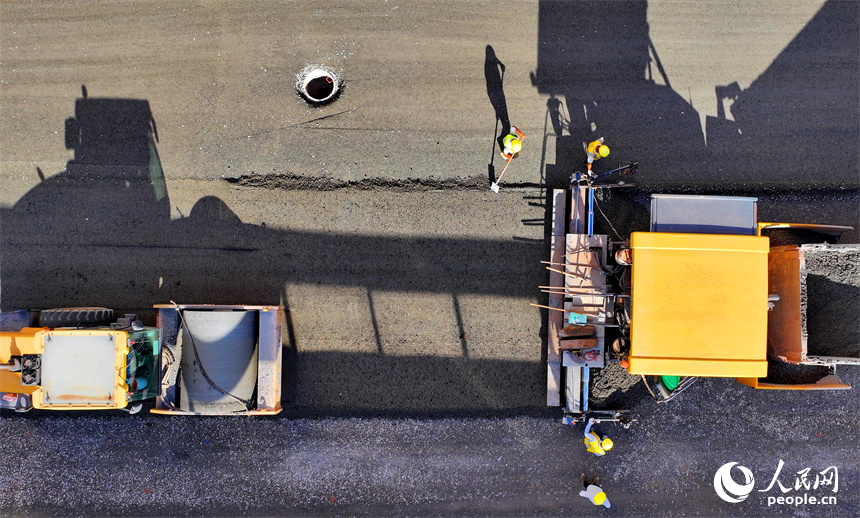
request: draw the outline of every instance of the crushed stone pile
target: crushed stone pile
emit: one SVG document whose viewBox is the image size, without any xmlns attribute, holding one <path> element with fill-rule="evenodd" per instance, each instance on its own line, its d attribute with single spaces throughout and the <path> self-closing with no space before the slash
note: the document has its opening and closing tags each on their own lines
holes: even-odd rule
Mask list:
<svg viewBox="0 0 860 518">
<path fill-rule="evenodd" d="M 813 253 L 805 253 L 807 307 L 806 312 L 807 355 L 814 356 L 860 357 L 860 245 L 817 250 Z"/>
</svg>

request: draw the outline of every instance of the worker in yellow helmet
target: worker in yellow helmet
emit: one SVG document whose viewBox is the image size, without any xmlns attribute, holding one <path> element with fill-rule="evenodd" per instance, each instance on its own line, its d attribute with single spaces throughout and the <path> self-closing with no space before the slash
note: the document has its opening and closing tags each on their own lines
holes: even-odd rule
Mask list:
<svg viewBox="0 0 860 518">
<path fill-rule="evenodd" d="M 599 477 L 595 477 L 591 483 L 587 482 L 586 476 L 584 473 L 580 476 L 585 489 L 579 493 L 579 495 L 589 500 L 595 505 L 602 505 L 607 508 L 610 508 L 610 503 L 607 498 L 605 492 L 597 484 L 599 481 Z"/>
<path fill-rule="evenodd" d="M 609 155 L 610 151 L 608 147 L 604 143 L 604 137 L 602 137 L 588 144 L 586 151 L 587 151 L 587 165 L 588 173 L 591 173 L 593 162 Z"/>
<path fill-rule="evenodd" d="M 591 428 L 594 423 L 594 419 L 590 417 L 584 432 L 584 443 L 587 447 L 587 451 L 593 453 L 597 456 L 604 456 L 606 452 L 612 449 L 613 443 L 611 439 L 607 437 L 602 438 L 595 433 L 591 433 Z"/>
<path fill-rule="evenodd" d="M 526 136 L 516 127 L 512 125 L 510 132 L 502 140 L 503 151 L 501 153 L 504 158 L 509 162 L 513 159 L 517 157 L 522 147 L 522 141 Z"/>
<path fill-rule="evenodd" d="M 510 164 L 513 158 L 517 158 L 522 147 L 522 140 L 526 137 L 517 127 L 511 126 L 509 133 L 500 140 L 500 144 L 503 149 L 501 153 L 506 162 L 505 167 L 499 177 L 492 181 L 490 188 L 495 193 L 499 193 L 499 182 Z"/>
</svg>

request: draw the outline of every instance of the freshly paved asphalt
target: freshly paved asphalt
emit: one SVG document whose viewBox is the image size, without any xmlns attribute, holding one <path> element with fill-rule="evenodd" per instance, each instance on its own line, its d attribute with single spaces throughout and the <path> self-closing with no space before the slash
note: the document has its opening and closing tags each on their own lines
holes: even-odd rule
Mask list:
<svg viewBox="0 0 860 518">
<path fill-rule="evenodd" d="M 559 414 L 545 408 L 540 312 L 531 306 L 545 280 L 546 187 L 561 186 L 581 164 L 581 143 L 604 135 L 613 153 L 597 164 L 602 170 L 638 160 L 637 191 L 604 207 L 617 229 L 641 227 L 650 191 L 759 195 L 759 219 L 860 225 L 859 3 L 854 1 L 742 2 L 419 2 L 390 0 L 373 2 L 149 2 L 145 3 L 3 2 L 0 11 L 0 309 L 91 305 L 141 311 L 160 302 L 284 303 L 289 310 L 283 415 L 264 419 L 170 419 L 97 413 L 0 414 L 0 430 L 7 446 L 0 469 L 0 513 L 10 515 L 580 515 L 765 515 L 846 516 L 860 514 L 860 465 L 856 456 L 858 390 L 814 393 L 756 391 L 727 380 L 702 380 L 671 405 L 655 405 L 638 385 L 623 402 L 640 421 L 628 430 L 606 426 L 618 446 L 604 459 L 586 456 L 578 430 L 558 424 Z M 838 497 L 834 506 L 767 506 L 778 487 L 731 505 L 716 497 L 712 479 L 718 467 L 733 460 L 753 470 L 756 489 L 766 489 L 781 458 L 786 463 L 779 480 L 793 489 L 797 471 L 839 467 L 839 492 L 805 491 Z M 313 62 L 334 68 L 345 80 L 342 96 L 325 107 L 310 107 L 294 93 L 295 73 Z M 527 133 L 524 151 L 506 173 L 499 196 L 486 189 L 490 175 L 502 172 L 494 140 L 507 120 Z M 600 476 L 613 507 L 595 509 L 577 495 L 580 472 Z M 64 147 L 64 119 L 76 117 L 91 140 L 73 152 Z M 101 123 L 112 116 L 130 136 L 124 147 L 103 145 L 118 128 Z M 106 98 L 86 124 L 81 84 L 91 99 Z M 860 386 L 860 368 L 840 368 L 842 380 Z M 150 112 L 158 141 L 132 140 L 150 129 Z M 164 190 L 151 189 L 148 179 L 163 173 Z"/>
</svg>

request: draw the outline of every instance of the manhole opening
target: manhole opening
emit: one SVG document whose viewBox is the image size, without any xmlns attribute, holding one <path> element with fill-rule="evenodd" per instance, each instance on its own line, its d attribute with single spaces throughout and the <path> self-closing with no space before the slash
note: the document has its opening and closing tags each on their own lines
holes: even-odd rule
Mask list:
<svg viewBox="0 0 860 518">
<path fill-rule="evenodd" d="M 337 76 L 328 68 L 316 65 L 309 65 L 298 74 L 296 86 L 298 93 L 307 101 L 313 104 L 324 104 L 331 101 L 339 94 L 340 82 Z"/>
<path fill-rule="evenodd" d="M 320 101 L 329 97 L 334 91 L 334 81 L 330 76 L 326 75 L 324 76 L 315 78 L 309 81 L 306 87 L 307 94 L 315 100 Z"/>
</svg>

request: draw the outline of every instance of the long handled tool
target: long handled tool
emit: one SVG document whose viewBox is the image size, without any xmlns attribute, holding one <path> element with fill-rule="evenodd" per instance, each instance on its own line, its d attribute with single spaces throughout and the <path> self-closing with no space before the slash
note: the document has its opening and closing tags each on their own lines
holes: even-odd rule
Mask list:
<svg viewBox="0 0 860 518">
<path fill-rule="evenodd" d="M 547 266 L 546 268 L 547 270 L 562 274 L 568 277 L 573 277 L 582 280 L 586 278 L 581 275 L 569 272 L 567 272 L 554 268 Z"/>
<path fill-rule="evenodd" d="M 499 183 L 501 179 L 505 173 L 508 167 L 512 161 L 514 157 L 514 153 L 512 153 L 506 164 L 502 172 L 496 180 L 496 181 L 492 183 L 490 189 L 495 193 L 499 193 Z M 525 136 L 519 139 L 521 141 L 525 140 Z"/>
<path fill-rule="evenodd" d="M 546 264 L 558 266 L 580 266 L 597 268 L 600 267 L 593 264 L 585 263 L 575 263 L 573 262 L 563 263 L 547 261 L 540 261 L 542 264 Z"/>
<path fill-rule="evenodd" d="M 498 193 L 499 191 L 499 185 L 498 183 L 501 179 L 508 167 L 512 161 L 513 157 L 512 157 L 508 159 L 506 164 L 502 172 L 496 180 L 496 181 L 492 183 L 490 188 L 494 193 Z"/>
</svg>

